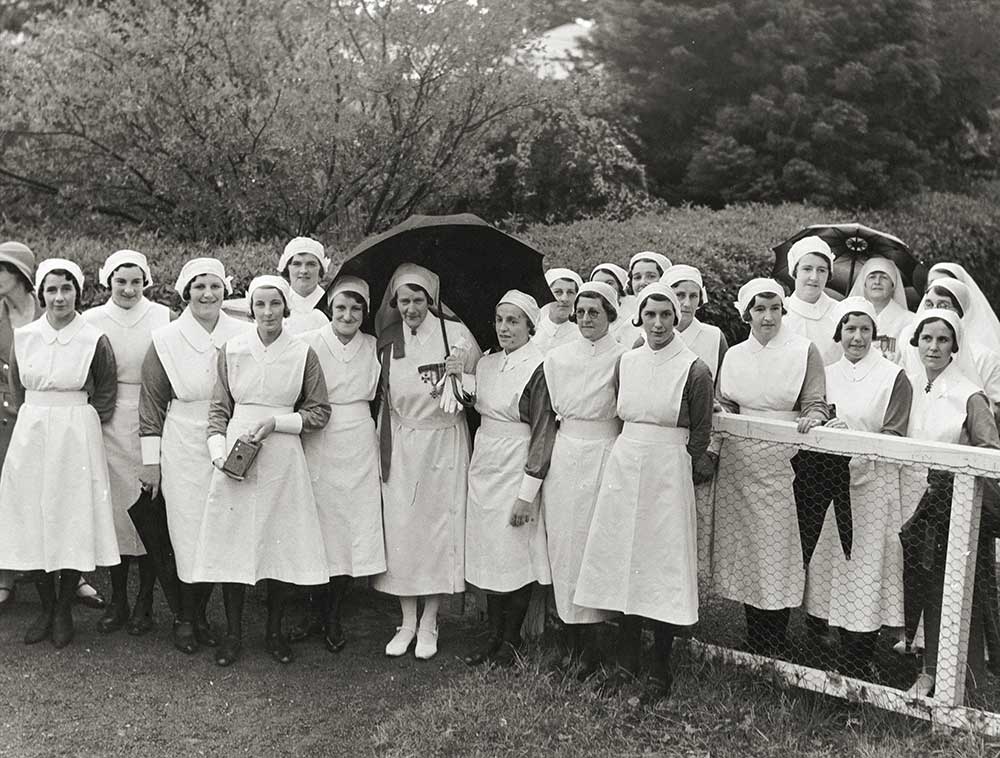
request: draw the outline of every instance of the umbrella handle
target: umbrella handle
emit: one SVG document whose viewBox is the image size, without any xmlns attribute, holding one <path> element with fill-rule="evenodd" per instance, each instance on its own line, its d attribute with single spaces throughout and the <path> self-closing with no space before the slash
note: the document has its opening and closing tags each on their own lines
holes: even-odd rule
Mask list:
<svg viewBox="0 0 1000 758">
<path fill-rule="evenodd" d="M 461 389 L 455 376 L 450 376 L 453 393 L 456 399 L 464 408 L 473 408 L 476 400 L 468 398 L 470 397 Z"/>
</svg>

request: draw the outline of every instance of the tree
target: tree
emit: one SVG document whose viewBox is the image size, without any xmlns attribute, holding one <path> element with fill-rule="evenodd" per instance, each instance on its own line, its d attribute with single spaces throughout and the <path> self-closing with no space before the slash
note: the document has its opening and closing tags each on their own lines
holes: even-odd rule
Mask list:
<svg viewBox="0 0 1000 758">
<path fill-rule="evenodd" d="M 826 204 L 882 204 L 914 191 L 935 174 L 942 158 L 941 145 L 962 132 L 964 122 L 981 123 L 985 105 L 998 94 L 995 86 L 965 87 L 969 100 L 953 98 L 938 42 L 946 14 L 937 15 L 929 0 L 640 0 L 603 0 L 588 51 L 624 92 L 624 110 L 635 118 L 628 122 L 638 137 L 637 155 L 647 164 L 655 192 L 673 200 L 687 199 L 718 204 L 740 200 L 805 200 Z"/>
<path fill-rule="evenodd" d="M 447 196 L 471 192 L 480 178 L 485 135 L 538 99 L 509 54 L 533 33 L 523 9 L 502 0 L 283 0 L 177 0 L 109 0 L 100 4 L 78 5 L 28 24 L 25 44 L 0 51 L 0 184 L 6 197 L 27 190 L 64 214 L 94 210 L 187 236 L 224 240 L 338 230 L 348 237 L 371 233 Z"/>
</svg>

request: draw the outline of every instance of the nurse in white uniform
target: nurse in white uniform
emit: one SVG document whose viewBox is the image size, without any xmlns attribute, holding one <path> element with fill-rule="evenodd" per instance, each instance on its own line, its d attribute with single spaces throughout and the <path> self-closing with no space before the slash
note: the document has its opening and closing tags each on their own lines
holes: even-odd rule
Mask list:
<svg viewBox="0 0 1000 758">
<path fill-rule="evenodd" d="M 771 655 L 783 652 L 791 608 L 801 605 L 805 578 L 793 485 L 792 457 L 795 449 L 768 447 L 754 440 L 731 438 L 724 440 L 717 472 L 713 553 L 713 580 L 717 594 L 744 604 L 747 621 L 747 644 L 752 652 Z M 819 350 L 810 341 L 786 328 L 783 322 L 783 289 L 773 279 L 753 279 L 738 290 L 737 310 L 752 329 L 747 340 L 728 349 L 718 380 L 718 399 L 726 411 L 795 423 L 802 434 L 827 420 L 829 413 L 825 398 L 825 372 Z"/>
<path fill-rule="evenodd" d="M 866 261 L 856 279 L 850 293 L 850 297 L 862 297 L 872 304 L 876 315 L 876 325 L 879 335 L 879 341 L 875 347 L 887 358 L 894 360 L 898 350 L 896 343 L 897 338 L 912 322 L 913 314 L 908 310 L 904 284 L 898 268 L 890 259 L 876 257 Z"/>
<path fill-rule="evenodd" d="M 831 339 L 836 326 L 833 313 L 837 302 L 824 291 L 831 272 L 835 256 L 826 241 L 817 236 L 809 236 L 798 241 L 792 245 L 787 254 L 788 269 L 795 282 L 794 292 L 784 300 L 787 313 L 783 321 L 785 328 L 807 338 L 818 347 L 825 366 L 835 362 L 841 358 L 841 348 Z"/>
<path fill-rule="evenodd" d="M 637 305 L 635 296 L 628 294 L 629 280 L 629 274 L 627 270 L 613 263 L 600 263 L 591 272 L 590 281 L 604 282 L 615 288 L 619 298 L 619 309 L 622 314 L 635 313 Z M 623 317 L 615 321 L 609 329 L 610 333 L 622 344 L 631 349 L 642 336 L 642 328 L 634 326 L 633 319 Z"/>
<path fill-rule="evenodd" d="M 488 631 L 487 641 L 464 659 L 469 666 L 489 661 L 501 666 L 514 664 L 521 641 L 520 633 L 535 584 L 552 584 L 538 492 L 545 475 L 546 445 L 554 439 L 555 420 L 549 411 L 541 366 L 544 356 L 530 338 L 540 311 L 534 298 L 518 290 L 510 290 L 496 305 L 495 326 L 501 351 L 482 357 L 476 368 L 475 407 L 483 419 L 477 434 L 469 472 L 469 492 L 466 531 L 466 581 L 486 592 Z"/>
<path fill-rule="evenodd" d="M 180 612 L 173 629 L 174 647 L 189 655 L 203 646 L 210 647 L 218 644 L 205 615 L 213 585 L 193 583 L 194 556 L 213 470 L 207 447 L 208 411 L 217 376 L 218 352 L 232 337 L 252 331 L 252 325 L 221 312 L 222 299 L 232 289 L 222 263 L 215 258 L 195 258 L 184 264 L 174 286 L 186 306 L 179 319 L 154 331 L 143 363 L 139 410 L 139 429 L 142 464 L 140 479 L 153 495 L 162 490 L 180 587 Z"/>
<path fill-rule="evenodd" d="M 170 323 L 170 309 L 145 298 L 143 291 L 153 283 L 146 256 L 133 250 L 119 250 L 107 258 L 99 272 L 100 283 L 112 291 L 108 302 L 82 313 L 84 320 L 96 327 L 108 337 L 115 353 L 118 376 L 117 403 L 111 421 L 103 426 L 120 555 L 138 564 L 140 584 L 134 605 L 130 613 L 127 591 L 129 561 L 125 560 L 110 569 L 112 591 L 110 601 L 98 625 L 99 632 L 108 633 L 124 627 L 130 635 L 143 635 L 152 629 L 152 602 L 156 576 L 154 567 L 128 514 L 128 510 L 140 497 L 139 475 L 142 464 L 139 442 L 139 402 L 142 362 L 152 342 L 152 331 Z"/>
<path fill-rule="evenodd" d="M 75 311 L 85 279 L 78 265 L 65 259 L 48 259 L 39 264 L 34 282 L 39 303 L 46 310 L 44 317 L 16 329 L 9 370 L 10 390 L 19 411 L 0 479 L 0 565 L 15 570 L 47 572 L 36 583 L 41 603 L 40 613 L 30 624 L 24 638 L 26 645 L 50 639 L 56 647 L 64 647 L 73 639 L 72 605 L 81 572 L 119 563 L 107 463 L 100 425 L 111 420 L 118 386 L 114 354 L 108 338 Z"/>
<path fill-rule="evenodd" d="M 672 680 L 670 658 L 675 628 L 691 626 L 698 621 L 698 592 L 695 499 L 692 466 L 706 451 L 711 434 L 714 388 L 711 371 L 673 330 L 680 321 L 681 305 L 670 286 L 658 282 L 645 287 L 639 297 L 638 318 L 645 333 L 645 344 L 620 356 L 617 379 L 617 413 L 625 425 L 615 442 L 605 466 L 573 601 L 578 605 L 623 613 L 621 651 L 626 670 L 638 674 L 643 619 L 654 621 L 655 663 L 648 683 L 651 697 L 668 697 Z"/>
<path fill-rule="evenodd" d="M 567 268 L 553 268 L 545 271 L 545 278 L 556 301 L 542 306 L 538 324 L 532 340 L 544 355 L 556 347 L 574 339 L 579 335 L 579 331 L 570 318 L 572 314 L 574 300 L 583 282 L 579 274 Z"/>
<path fill-rule="evenodd" d="M 320 328 L 329 323 L 329 317 L 316 306 L 322 307 L 326 293 L 319 283 L 329 268 L 330 262 L 321 243 L 309 237 L 296 237 L 286 245 L 279 259 L 277 269 L 280 275 L 288 281 L 291 287 L 288 304 L 290 313 L 284 328 L 292 335 Z"/>
<path fill-rule="evenodd" d="M 324 428 L 331 414 L 323 372 L 314 350 L 283 330 L 290 288 L 284 278 L 262 275 L 251 282 L 247 292 L 257 328 L 229 339 L 218 355 L 217 378 L 208 415 L 207 453 L 214 466 L 196 548 L 192 576 L 194 582 L 222 582 L 228 629 L 214 659 L 219 666 L 229 666 L 240 656 L 242 641 L 242 615 L 246 586 L 267 579 L 267 614 L 265 648 L 281 664 L 292 662 L 293 653 L 281 628 L 287 585 L 318 585 L 328 581 L 328 567 L 318 512 L 299 435 Z M 222 470 L 229 452 L 239 437 L 263 445 L 244 478 L 236 480 Z"/>
<path fill-rule="evenodd" d="M 331 417 L 324 430 L 303 436 L 303 444 L 318 508 L 327 558 L 329 581 L 326 589 L 312 592 L 321 620 L 324 644 L 330 652 L 339 652 L 347 642 L 341 623 L 341 608 L 352 579 L 382 573 L 386 569 L 379 470 L 378 442 L 371 405 L 377 390 L 380 370 L 375 337 L 359 331 L 370 311 L 369 285 L 360 278 L 345 276 L 337 279 L 330 290 L 333 319 L 331 324 L 298 336 L 316 352 L 326 378 Z"/>
</svg>

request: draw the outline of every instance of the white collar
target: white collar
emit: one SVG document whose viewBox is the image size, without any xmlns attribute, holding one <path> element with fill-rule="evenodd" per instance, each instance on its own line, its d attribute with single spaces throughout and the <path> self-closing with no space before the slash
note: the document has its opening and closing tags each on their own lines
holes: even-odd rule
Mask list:
<svg viewBox="0 0 1000 758">
<path fill-rule="evenodd" d="M 685 338 L 692 338 L 697 337 L 705 326 L 694 316 L 691 322 L 685 330 L 675 329 L 676 333 L 685 336 Z"/>
<path fill-rule="evenodd" d="M 770 349 L 780 349 L 787 345 L 794 337 L 795 333 L 782 324 L 779 329 L 778 333 L 766 344 L 762 344 L 757 340 L 752 331 L 748 337 L 747 342 L 751 353 L 755 354 L 762 351 Z"/>
<path fill-rule="evenodd" d="M 403 322 L 402 327 L 404 338 L 404 345 L 408 345 L 415 341 L 421 345 L 425 345 L 435 334 L 440 332 L 439 320 L 432 312 L 428 311 L 426 316 L 422 322 L 418 327 L 415 334 L 412 333 L 410 328 Z"/>
<path fill-rule="evenodd" d="M 349 363 L 358 353 L 364 341 L 360 328 L 347 343 L 342 343 L 336 334 L 332 322 L 329 327 L 325 327 L 320 330 L 321 337 L 334 357 L 344 363 Z"/>
<path fill-rule="evenodd" d="M 73 320 L 63 328 L 56 330 L 51 324 L 46 316 L 41 317 L 38 321 L 41 335 L 44 342 L 50 345 L 57 341 L 61 345 L 68 345 L 72 340 L 84 327 L 86 323 L 79 313 L 75 313 Z"/>
<path fill-rule="evenodd" d="M 844 354 L 836 364 L 849 382 L 861 382 L 872 372 L 879 362 L 880 355 L 873 345 L 869 350 L 865 357 L 856 363 L 851 363 Z"/>
<path fill-rule="evenodd" d="M 808 303 L 793 293 L 784 301 L 786 309 L 806 319 L 813 320 L 820 320 L 827 316 L 832 309 L 836 306 L 837 302 L 824 292 L 815 303 Z"/>
<path fill-rule="evenodd" d="M 533 341 L 529 340 L 525 345 L 511 353 L 504 353 L 499 372 L 503 373 L 510 370 L 534 358 L 536 363 L 540 363 L 544 356 L 541 351 Z"/>
<path fill-rule="evenodd" d="M 204 353 L 216 349 L 226 342 L 234 331 L 233 327 L 242 324 L 238 320 L 231 317 L 220 309 L 218 320 L 211 334 L 200 324 L 190 311 L 190 306 L 187 306 L 177 320 L 179 329 L 183 337 L 194 350 L 200 353 Z"/>
<path fill-rule="evenodd" d="M 679 332 L 675 332 L 672 341 L 662 348 L 654 351 L 649 345 L 648 340 L 644 342 L 642 347 L 652 356 L 654 363 L 660 364 L 677 356 L 687 348 Z"/>
<path fill-rule="evenodd" d="M 576 339 L 577 348 L 578 352 L 590 356 L 596 356 L 607 352 L 619 344 L 617 341 L 609 332 L 596 341 L 592 341 L 581 335 Z"/>
<path fill-rule="evenodd" d="M 309 295 L 304 297 L 296 293 L 294 289 L 290 289 L 289 300 L 289 309 L 293 312 L 306 312 L 315 309 L 317 304 L 326 293 L 321 286 L 317 286 Z"/>
<path fill-rule="evenodd" d="M 130 328 L 135 326 L 138 322 L 142 320 L 152 306 L 152 302 L 143 296 L 132 308 L 126 309 L 120 307 L 110 298 L 102 307 L 107 315 L 116 323 L 123 328 Z"/>
<path fill-rule="evenodd" d="M 251 353 L 257 361 L 267 364 L 272 364 L 278 362 L 287 348 L 293 344 L 293 340 L 289 333 L 286 329 L 282 329 L 281 333 L 276 340 L 267 346 L 263 344 L 255 327 L 249 339 Z"/>
</svg>

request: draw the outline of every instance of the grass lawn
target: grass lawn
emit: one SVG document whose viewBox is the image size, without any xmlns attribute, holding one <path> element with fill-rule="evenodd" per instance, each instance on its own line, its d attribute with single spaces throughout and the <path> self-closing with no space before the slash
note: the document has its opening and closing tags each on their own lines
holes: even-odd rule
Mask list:
<svg viewBox="0 0 1000 758">
<path fill-rule="evenodd" d="M 147 637 L 101 636 L 94 629 L 100 612 L 76 608 L 77 640 L 58 652 L 47 643 L 27 648 L 20 639 L 37 606 L 32 588 L 21 585 L 17 605 L 0 619 L 0 756 L 258 756 L 671 755 L 682 756 L 1000 756 L 1000 747 L 966 734 L 935 733 L 925 723 L 787 688 L 766 677 L 678 655 L 674 698 L 652 709 L 639 704 L 638 686 L 608 698 L 597 693 L 595 683 L 581 683 L 555 669 L 557 654 L 548 648 L 532 648 L 524 664 L 510 671 L 468 670 L 459 660 L 477 630 L 471 617 L 450 614 L 442 620 L 439 656 L 430 662 L 418 662 L 411 656 L 390 661 L 381 652 L 397 621 L 395 601 L 360 588 L 347 603 L 349 646 L 336 657 L 312 641 L 296 647 L 298 660 L 284 668 L 267 657 L 262 648 L 262 597 L 254 594 L 249 602 L 244 657 L 231 669 L 216 668 L 207 650 L 189 658 L 172 650 L 166 607 L 158 606 L 159 626 Z M 213 620 L 222 622 L 222 611 L 214 598 Z"/>
</svg>

